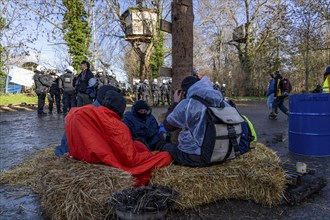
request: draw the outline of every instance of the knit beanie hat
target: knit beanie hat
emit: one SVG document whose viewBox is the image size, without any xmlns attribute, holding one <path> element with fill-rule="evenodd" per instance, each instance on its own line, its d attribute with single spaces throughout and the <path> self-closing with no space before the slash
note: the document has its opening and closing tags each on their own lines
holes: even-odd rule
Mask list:
<svg viewBox="0 0 330 220">
<path fill-rule="evenodd" d="M 107 85 L 101 87 L 98 93 L 97 100 L 102 106 L 106 107 L 111 110 L 118 114 L 121 118 L 122 117 L 125 111 L 126 107 L 126 101 L 122 94 L 121 94 L 117 92 L 118 90 L 117 88 L 109 85 Z"/>
<path fill-rule="evenodd" d="M 136 112 L 141 109 L 145 109 L 148 110 L 150 109 L 148 104 L 144 101 L 143 100 L 140 100 L 136 101 L 134 105 L 134 109 Z"/>
<path fill-rule="evenodd" d="M 187 92 L 190 87 L 194 84 L 200 80 L 197 77 L 193 76 L 189 76 L 185 78 L 184 78 L 181 84 L 181 89 L 186 92 Z"/>
</svg>

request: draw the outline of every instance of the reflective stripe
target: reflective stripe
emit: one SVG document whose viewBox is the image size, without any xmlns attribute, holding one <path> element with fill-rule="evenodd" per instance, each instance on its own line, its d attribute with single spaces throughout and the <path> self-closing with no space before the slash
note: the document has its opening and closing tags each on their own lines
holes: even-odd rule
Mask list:
<svg viewBox="0 0 330 220">
<path fill-rule="evenodd" d="M 323 86 L 323 93 L 329 93 L 329 80 L 330 76 L 328 76 L 325 80 Z"/>
</svg>

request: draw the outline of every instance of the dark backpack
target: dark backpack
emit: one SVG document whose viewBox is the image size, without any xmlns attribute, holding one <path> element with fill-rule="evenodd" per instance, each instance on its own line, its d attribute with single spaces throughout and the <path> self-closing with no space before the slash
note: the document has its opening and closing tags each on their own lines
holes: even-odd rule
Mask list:
<svg viewBox="0 0 330 220">
<path fill-rule="evenodd" d="M 284 78 L 280 81 L 279 85 L 281 92 L 282 93 L 287 92 L 285 93 L 290 93 L 292 91 L 292 87 L 291 83 L 288 79 Z"/>
<path fill-rule="evenodd" d="M 244 120 L 235 108 L 231 107 L 225 107 L 223 101 L 220 107 L 211 107 L 210 103 L 203 99 L 197 96 L 193 96 L 192 98 L 204 104 L 207 108 L 205 117 L 207 122 L 206 127 L 204 140 L 201 149 L 201 157 L 205 164 L 205 165 L 209 165 L 216 164 L 223 162 L 228 159 L 232 159 L 241 154 L 241 150 L 239 145 L 242 133 L 242 124 Z"/>
</svg>

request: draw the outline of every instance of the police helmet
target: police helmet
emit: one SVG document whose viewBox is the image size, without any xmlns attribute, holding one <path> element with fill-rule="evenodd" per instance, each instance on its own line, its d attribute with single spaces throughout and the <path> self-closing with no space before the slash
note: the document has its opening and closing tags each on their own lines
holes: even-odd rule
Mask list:
<svg viewBox="0 0 330 220">
<path fill-rule="evenodd" d="M 73 73 L 74 73 L 75 69 L 74 71 L 74 67 L 70 66 L 69 65 L 66 69 L 66 72 Z"/>
</svg>

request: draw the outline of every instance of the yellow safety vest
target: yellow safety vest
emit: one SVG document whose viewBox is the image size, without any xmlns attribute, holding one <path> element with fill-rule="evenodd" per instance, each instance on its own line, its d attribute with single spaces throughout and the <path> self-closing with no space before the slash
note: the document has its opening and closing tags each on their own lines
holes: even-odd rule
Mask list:
<svg viewBox="0 0 330 220">
<path fill-rule="evenodd" d="M 323 86 L 323 93 L 329 93 L 329 81 L 330 75 L 328 75 L 325 80 Z"/>
<path fill-rule="evenodd" d="M 252 138 L 253 136 L 253 141 L 250 142 L 256 142 L 257 140 L 257 136 L 253 125 L 251 121 L 244 115 L 243 116 L 246 121 L 247 121 L 249 128 L 251 132 Z"/>
</svg>

